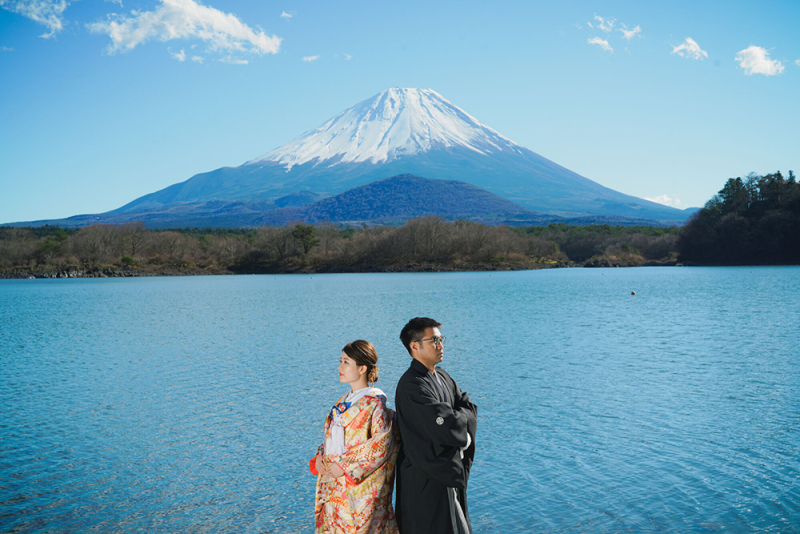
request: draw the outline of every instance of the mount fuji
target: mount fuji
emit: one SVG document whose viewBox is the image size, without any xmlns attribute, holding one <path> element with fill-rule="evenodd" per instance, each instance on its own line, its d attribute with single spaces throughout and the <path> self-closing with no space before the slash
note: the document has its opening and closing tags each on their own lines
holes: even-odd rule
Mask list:
<svg viewBox="0 0 800 534">
<path fill-rule="evenodd" d="M 297 205 L 338 194 L 350 189 L 395 175 L 412 174 L 429 178 L 467 182 L 533 210 L 567 217 L 610 216 L 678 222 L 688 216 L 682 211 L 614 191 L 575 173 L 517 144 L 480 122 L 433 90 L 391 88 L 344 111 L 318 127 L 279 147 L 238 167 L 227 167 L 196 175 L 185 181 L 139 198 L 110 213 L 140 212 L 163 209 L 168 206 L 224 201 L 257 201 L 280 208 L 275 202 L 287 198 L 299 198 Z"/>
</svg>

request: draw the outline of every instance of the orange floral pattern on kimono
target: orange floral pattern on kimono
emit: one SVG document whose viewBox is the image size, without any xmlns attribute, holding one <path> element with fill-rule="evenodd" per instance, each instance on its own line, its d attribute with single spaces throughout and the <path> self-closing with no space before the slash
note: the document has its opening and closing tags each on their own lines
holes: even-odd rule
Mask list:
<svg viewBox="0 0 800 534">
<path fill-rule="evenodd" d="M 396 461 L 399 448 L 399 437 L 394 421 L 394 412 L 385 406 L 385 401 L 380 397 L 365 395 L 352 405 L 342 416 L 344 429 L 346 454 L 324 456 L 324 440 L 317 453 L 323 456 L 324 465 L 336 464 L 346 473 L 343 477 L 336 478 L 323 474 L 318 475 L 315 500 L 315 534 L 394 534 L 398 532 L 392 504 L 392 494 Z M 332 418 L 329 413 L 325 423 L 325 439 L 329 439 Z M 344 395 L 337 403 L 344 401 Z"/>
</svg>

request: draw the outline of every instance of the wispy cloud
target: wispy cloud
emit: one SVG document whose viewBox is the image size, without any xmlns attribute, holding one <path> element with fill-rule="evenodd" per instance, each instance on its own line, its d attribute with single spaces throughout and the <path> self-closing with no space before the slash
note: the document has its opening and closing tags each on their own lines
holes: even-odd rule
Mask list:
<svg viewBox="0 0 800 534">
<path fill-rule="evenodd" d="M 683 204 L 683 202 L 677 198 L 672 198 L 665 194 L 654 197 L 645 197 L 645 200 L 668 206 L 674 207 L 680 209 L 685 209 L 687 206 Z"/>
<path fill-rule="evenodd" d="M 601 47 L 604 51 L 608 51 L 613 53 L 613 48 L 609 44 L 607 40 L 604 40 L 598 37 L 595 37 L 588 39 L 588 44 L 593 45 L 597 45 Z"/>
<path fill-rule="evenodd" d="M 204 58 L 200 56 L 194 56 L 190 59 L 194 62 L 196 62 L 202 64 L 204 60 Z"/>
<path fill-rule="evenodd" d="M 210 52 L 226 51 L 261 55 L 266 53 L 275 54 L 279 51 L 282 38 L 267 34 L 263 31 L 255 31 L 232 14 L 226 13 L 192 0 L 161 0 L 161 5 L 153 11 L 132 11 L 130 16 L 113 14 L 105 21 L 100 21 L 87 25 L 92 33 L 107 34 L 111 39 L 111 43 L 107 49 L 108 53 L 126 52 L 151 39 L 166 41 L 181 39 L 200 39 L 206 43 Z M 234 60 L 231 55 L 219 61 L 247 64 L 247 60 Z"/>
<path fill-rule="evenodd" d="M 0 8 L 19 14 L 47 27 L 49 31 L 39 37 L 47 38 L 51 38 L 59 31 L 63 29 L 63 13 L 71 2 L 64 0 L 0 0 Z"/>
<path fill-rule="evenodd" d="M 280 16 L 281 18 L 290 19 L 293 17 L 293 14 L 288 13 L 284 11 L 283 10 Z"/>
<path fill-rule="evenodd" d="M 598 22 L 598 28 L 605 32 L 611 32 L 616 21 L 616 19 L 605 19 L 602 17 L 595 15 L 594 19 Z"/>
<path fill-rule="evenodd" d="M 14 51 L 14 49 L 9 47 L 2 46 L 1 48 L 0 46 L 0 52 L 9 52 Z"/>
<path fill-rule="evenodd" d="M 735 60 L 739 62 L 739 67 L 743 69 L 746 75 L 759 74 L 770 76 L 781 74 L 785 70 L 783 65 L 780 61 L 769 59 L 769 53 L 766 49 L 756 46 L 751 46 L 742 50 L 735 56 Z"/>
<path fill-rule="evenodd" d="M 313 56 L 306 56 L 302 58 L 302 61 L 307 62 L 313 62 L 319 59 L 320 57 L 319 55 L 315 55 Z"/>
<path fill-rule="evenodd" d="M 641 29 L 639 25 L 638 25 L 631 30 L 627 30 L 627 26 L 619 30 L 624 34 L 624 38 L 630 41 L 634 37 L 641 33 Z M 638 36 L 641 37 L 641 35 Z"/>
<path fill-rule="evenodd" d="M 795 60 L 794 64 L 798 66 L 800 66 L 800 59 L 796 59 L 798 60 Z"/>
<path fill-rule="evenodd" d="M 671 54 L 677 54 L 684 58 L 689 58 L 697 60 L 702 60 L 708 57 L 708 53 L 700 48 L 700 47 L 692 38 L 687 38 L 681 45 L 673 47 Z"/>
<path fill-rule="evenodd" d="M 184 62 L 186 58 L 186 55 L 183 49 L 176 53 L 172 52 L 172 50 L 168 48 L 168 51 L 171 56 L 181 62 Z"/>
<path fill-rule="evenodd" d="M 250 62 L 249 61 L 244 59 L 234 58 L 230 56 L 219 59 L 220 62 L 229 64 L 238 65 L 246 65 Z"/>
</svg>

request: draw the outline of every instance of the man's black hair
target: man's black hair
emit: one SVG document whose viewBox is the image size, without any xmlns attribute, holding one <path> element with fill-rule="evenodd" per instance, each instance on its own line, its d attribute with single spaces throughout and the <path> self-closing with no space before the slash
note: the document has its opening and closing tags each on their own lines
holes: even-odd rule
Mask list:
<svg viewBox="0 0 800 534">
<path fill-rule="evenodd" d="M 424 332 L 427 328 L 432 328 L 441 326 L 441 323 L 433 319 L 425 317 L 415 317 L 408 322 L 403 328 L 399 336 L 401 341 L 409 353 L 411 354 L 410 346 L 411 342 L 420 340 Z"/>
</svg>

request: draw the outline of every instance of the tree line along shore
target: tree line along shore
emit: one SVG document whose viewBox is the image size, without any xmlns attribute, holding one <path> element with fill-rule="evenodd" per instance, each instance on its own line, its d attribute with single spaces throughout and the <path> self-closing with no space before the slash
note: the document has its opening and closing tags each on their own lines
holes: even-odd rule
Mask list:
<svg viewBox="0 0 800 534">
<path fill-rule="evenodd" d="M 384 272 L 534 269 L 575 265 L 619 265 L 674 264 L 678 228 L 551 225 L 547 227 L 514 228 L 463 221 L 449 222 L 433 216 L 410 220 L 400 227 L 384 226 L 370 228 L 342 229 L 331 224 L 306 225 L 300 222 L 280 227 L 263 227 L 255 229 L 210 229 L 148 230 L 142 223 L 89 225 L 78 230 L 53 227 L 29 228 L 0 228 L 0 276 L 8 278 L 35 277 L 134 276 L 195 274 Z"/>
<path fill-rule="evenodd" d="M 203 229 L 149 230 L 141 223 L 89 225 L 79 229 L 53 227 L 25 228 L 0 227 L 0 278 L 38 278 L 225 274 L 516 270 L 574 266 L 592 267 L 611 266 L 675 265 L 800 264 L 800 186 L 791 170 L 787 180 L 780 173 L 733 178 L 683 227 L 619 226 L 601 225 L 573 226 L 562 224 L 524 227 L 490 226 L 465 220 L 447 221 L 434 215 L 411 220 L 400 226 L 344 228 L 328 223 L 310 225 L 299 222 L 279 227 L 248 229 Z"/>
</svg>

